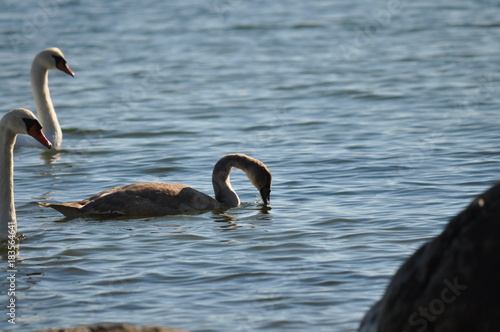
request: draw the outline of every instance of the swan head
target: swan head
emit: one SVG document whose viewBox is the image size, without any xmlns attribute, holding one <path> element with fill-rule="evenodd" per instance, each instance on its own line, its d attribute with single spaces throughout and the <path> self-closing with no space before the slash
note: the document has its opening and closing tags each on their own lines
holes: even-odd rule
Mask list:
<svg viewBox="0 0 500 332">
<path fill-rule="evenodd" d="M 246 159 L 243 165 L 246 166 L 241 168 L 247 175 L 252 184 L 258 189 L 261 196 L 262 200 L 265 205 L 270 205 L 270 195 L 271 191 L 272 177 L 271 173 L 267 167 L 264 163 L 256 159 L 249 157 L 245 155 L 238 155 Z"/>
<path fill-rule="evenodd" d="M 41 144 L 50 149 L 52 145 L 48 139 L 47 139 L 42 131 L 42 127 L 37 119 L 33 113 L 27 109 L 22 108 L 18 108 L 11 111 L 5 114 L 1 120 L 1 127 L 14 133 L 15 135 L 20 134 L 27 134 L 31 136 L 41 143 Z"/>
<path fill-rule="evenodd" d="M 253 177 L 249 179 L 259 191 L 263 202 L 266 206 L 270 204 L 270 198 L 271 188 L 272 176 L 269 170 L 263 165 L 261 165 L 265 167 L 261 167 L 255 171 L 254 170 Z"/>
<path fill-rule="evenodd" d="M 38 53 L 33 62 L 49 70 L 54 69 L 58 69 L 69 75 L 74 77 L 75 75 L 68 65 L 62 52 L 57 48 L 48 48 Z"/>
</svg>

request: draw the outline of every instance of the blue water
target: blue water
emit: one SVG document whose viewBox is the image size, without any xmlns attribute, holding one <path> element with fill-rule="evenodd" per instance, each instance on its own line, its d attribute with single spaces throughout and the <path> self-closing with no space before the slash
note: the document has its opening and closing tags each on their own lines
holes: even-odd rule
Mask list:
<svg viewBox="0 0 500 332">
<path fill-rule="evenodd" d="M 15 184 L 19 231 L 24 237 L 19 246 L 16 280 L 16 325 L 9 324 L 6 308 L 0 316 L 0 330 L 25 331 L 108 321 L 150 325 L 168 325 L 192 331 L 354 331 L 365 311 L 380 297 L 394 272 L 422 243 L 440 233 L 449 218 L 465 207 L 471 199 L 499 179 L 500 159 L 499 73 L 500 65 L 500 5 L 495 1 L 358 1 L 334 0 L 288 1 L 198 0 L 176 1 L 108 1 L 46 0 L 42 1 L 4 1 L 0 6 L 0 96 L 3 112 L 16 107 L 34 108 L 28 74 L 34 54 L 47 47 L 60 47 L 76 77 L 52 71 L 49 83 L 55 107 L 64 131 L 63 151 L 53 156 L 27 149 L 15 151 Z M 79 200 L 101 190 L 134 182 L 157 181 L 185 183 L 212 195 L 211 168 L 223 154 L 244 153 L 264 161 L 273 174 L 272 210 L 261 210 L 256 192 L 243 173 L 235 171 L 231 179 L 244 204 L 222 213 L 106 221 L 83 219 L 64 221 L 56 211 L 39 207 L 36 203 Z M 8 282 L 2 276 L 0 284 L 1 308 L 8 304 Z"/>
</svg>

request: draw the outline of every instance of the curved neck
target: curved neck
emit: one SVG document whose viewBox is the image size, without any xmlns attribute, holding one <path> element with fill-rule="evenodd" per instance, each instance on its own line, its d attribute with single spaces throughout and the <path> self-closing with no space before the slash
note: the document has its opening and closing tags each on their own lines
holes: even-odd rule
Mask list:
<svg viewBox="0 0 500 332">
<path fill-rule="evenodd" d="M 62 140 L 62 132 L 51 99 L 48 84 L 48 69 L 39 64 L 36 60 L 32 63 L 31 74 L 31 84 L 38 118 L 42 126 L 47 137 L 52 143 L 55 148 L 59 147 Z"/>
<path fill-rule="evenodd" d="M 239 197 L 233 189 L 230 183 L 230 174 L 233 167 L 236 167 L 234 160 L 226 160 L 223 158 L 216 164 L 213 171 L 212 180 L 214 191 L 215 197 L 217 201 L 221 203 L 225 207 L 235 207 L 239 206 L 240 202 Z"/>
<path fill-rule="evenodd" d="M 0 241 L 7 239 L 9 232 L 9 227 L 14 230 L 14 235 L 17 231 L 16 215 L 14 201 L 13 178 L 13 150 L 16 135 L 9 130 L 0 125 Z"/>
</svg>

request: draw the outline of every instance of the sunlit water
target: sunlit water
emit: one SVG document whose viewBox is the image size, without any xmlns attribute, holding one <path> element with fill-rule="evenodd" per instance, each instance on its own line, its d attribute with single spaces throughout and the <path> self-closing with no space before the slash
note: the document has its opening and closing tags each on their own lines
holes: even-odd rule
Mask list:
<svg viewBox="0 0 500 332">
<path fill-rule="evenodd" d="M 382 295 L 392 274 L 422 243 L 440 232 L 448 219 L 499 178 L 500 160 L 499 72 L 500 6 L 494 1 L 309 1 L 123 1 L 118 2 L 49 0 L 43 1 L 3 1 L 0 12 L 1 112 L 20 106 L 34 109 L 28 74 L 33 56 L 44 47 L 59 46 L 77 77 L 50 72 L 51 95 L 64 131 L 64 152 L 52 155 L 26 149 L 15 151 L 15 185 L 19 230 L 25 237 L 19 245 L 16 280 L 16 325 L 7 324 L 7 309 L 1 309 L 0 330 L 24 331 L 106 321 L 168 325 L 194 331 L 354 331 L 365 311 Z M 181 182 L 212 195 L 210 173 L 218 158 L 232 152 L 245 153 L 265 162 L 273 173 L 272 210 L 265 210 L 258 203 L 258 194 L 242 172 L 235 171 L 231 179 L 244 204 L 223 212 L 141 219 L 102 221 L 90 219 L 63 220 L 56 211 L 39 207 L 38 202 L 75 201 L 112 186 L 145 181 Z M 1 308 L 9 303 L 7 278 L 0 278 Z M 7 275 L 7 260 L 3 260 L 2 274 Z"/>
</svg>

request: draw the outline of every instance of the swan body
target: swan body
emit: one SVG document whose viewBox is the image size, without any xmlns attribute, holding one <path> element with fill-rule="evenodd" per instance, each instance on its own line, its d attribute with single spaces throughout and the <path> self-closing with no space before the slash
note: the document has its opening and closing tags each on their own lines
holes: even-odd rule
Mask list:
<svg viewBox="0 0 500 332">
<path fill-rule="evenodd" d="M 63 54 L 58 48 L 49 48 L 42 51 L 36 55 L 33 61 L 31 69 L 31 83 L 33 95 L 36 107 L 37 115 L 49 140 L 53 143 L 53 147 L 58 150 L 61 146 L 62 140 L 62 131 L 57 118 L 50 95 L 48 84 L 48 71 L 52 69 L 58 69 L 69 75 L 74 76 L 74 74 L 67 64 Z M 29 136 L 22 135 L 17 137 L 16 147 L 20 146 L 41 147 L 38 143 Z"/>
<path fill-rule="evenodd" d="M 244 171 L 253 185 L 259 190 L 264 204 L 269 204 L 272 177 L 270 172 L 261 161 L 242 154 L 231 154 L 225 156 L 218 161 L 214 167 L 212 179 L 215 194 L 214 198 L 186 185 L 173 183 L 162 183 L 158 182 L 138 183 L 112 188 L 101 192 L 81 201 L 59 204 L 39 203 L 43 206 L 53 208 L 70 218 L 89 216 L 113 217 L 122 216 L 133 216 L 137 217 L 179 214 L 195 211 L 221 209 L 235 207 L 240 204 L 240 200 L 230 184 L 229 176 L 233 167 Z"/>
<path fill-rule="evenodd" d="M 7 239 L 9 235 L 14 236 L 17 232 L 17 226 L 15 206 L 14 201 L 13 178 L 13 152 L 15 140 L 18 134 L 28 134 L 45 146 L 50 149 L 51 145 L 41 130 L 41 125 L 33 113 L 26 109 L 15 109 L 5 114 L 0 121 L 0 241 Z"/>
</svg>

